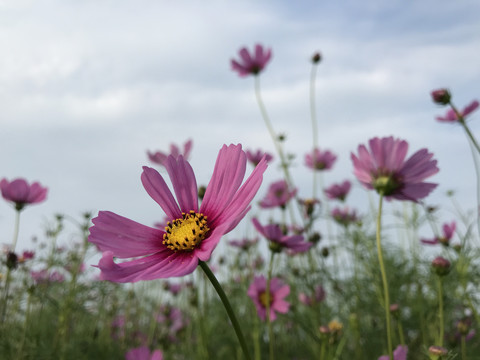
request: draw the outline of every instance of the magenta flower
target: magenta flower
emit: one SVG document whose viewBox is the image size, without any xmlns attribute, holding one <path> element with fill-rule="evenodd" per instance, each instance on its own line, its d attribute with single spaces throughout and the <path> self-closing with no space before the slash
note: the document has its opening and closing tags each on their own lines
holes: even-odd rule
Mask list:
<svg viewBox="0 0 480 360">
<path fill-rule="evenodd" d="M 448 122 L 452 123 L 460 121 L 457 115 L 454 111 L 453 109 L 449 109 L 444 116 L 438 116 L 437 115 L 436 120 L 440 122 Z M 470 114 L 478 108 L 480 104 L 478 100 L 474 100 L 461 111 L 460 114 L 464 120 L 469 114 Z"/>
<path fill-rule="evenodd" d="M 324 289 L 321 285 L 317 285 L 314 290 L 314 294 L 313 294 L 309 296 L 304 293 L 303 292 L 299 293 L 298 297 L 299 301 L 305 305 L 310 306 L 321 302 L 324 301 L 325 297 L 326 297 L 326 293 Z"/>
<path fill-rule="evenodd" d="M 170 155 L 177 159 L 181 154 L 185 158 L 183 159 L 188 160 L 191 150 L 193 144 L 193 140 L 188 140 L 183 147 L 183 152 L 181 152 L 178 146 L 174 144 L 170 144 L 170 152 L 169 154 L 158 151 L 153 153 L 154 152 L 147 151 L 147 153 L 149 160 L 158 165 L 165 166 Z"/>
<path fill-rule="evenodd" d="M 265 152 L 259 149 L 254 152 L 254 151 L 247 150 L 246 153 L 248 161 L 254 165 L 255 166 L 257 165 L 264 156 L 268 164 L 270 162 L 273 160 L 273 156 L 269 153 Z"/>
<path fill-rule="evenodd" d="M 359 221 L 359 217 L 357 215 L 356 210 L 346 207 L 342 209 L 337 207 L 332 210 L 331 215 L 334 220 L 339 224 L 343 226 L 348 226 L 353 223 L 355 223 Z"/>
<path fill-rule="evenodd" d="M 318 171 L 327 170 L 331 169 L 337 158 L 338 157 L 328 150 L 322 152 L 319 148 L 315 148 L 312 152 L 305 154 L 305 163 L 308 168 Z"/>
<path fill-rule="evenodd" d="M 244 238 L 240 240 L 233 240 L 229 241 L 229 243 L 230 245 L 241 249 L 245 251 L 249 249 L 251 247 L 257 244 L 258 240 L 258 238 L 248 239 L 250 238 Z"/>
<path fill-rule="evenodd" d="M 38 271 L 31 271 L 30 275 L 36 284 L 41 284 L 58 282 L 62 282 L 66 279 L 65 278 L 62 274 L 55 270 L 51 272 L 45 269 Z"/>
<path fill-rule="evenodd" d="M 354 174 L 364 187 L 368 189 L 375 189 L 378 193 L 382 194 L 388 199 L 407 200 L 416 202 L 425 197 L 438 185 L 436 184 L 424 182 L 423 180 L 435 174 L 439 171 L 436 160 L 432 160 L 433 154 L 429 153 L 427 149 L 422 149 L 413 154 L 406 162 L 405 159 L 408 149 L 408 143 L 403 140 L 395 139 L 391 137 L 379 138 L 375 137 L 369 141 L 369 150 L 363 145 L 358 146 L 358 157 L 352 153 L 351 157 L 354 167 Z"/>
<path fill-rule="evenodd" d="M 273 277 L 270 282 L 270 294 L 269 298 L 270 306 L 270 321 L 274 321 L 276 318 L 276 313 L 287 313 L 289 309 L 290 304 L 283 299 L 290 293 L 290 287 L 282 282 L 279 278 Z M 266 320 L 267 298 L 267 294 L 266 290 L 267 282 L 264 276 L 256 276 L 253 282 L 248 289 L 247 293 L 254 303 L 257 309 L 258 316 L 263 320 Z"/>
<path fill-rule="evenodd" d="M 332 185 L 328 188 L 324 190 L 327 197 L 331 200 L 336 199 L 342 201 L 344 201 L 349 192 L 351 188 L 351 182 L 347 180 L 346 179 L 343 183 L 339 184 L 334 184 Z"/>
<path fill-rule="evenodd" d="M 393 359 L 396 360 L 407 360 L 408 348 L 406 345 L 398 345 L 396 349 L 393 352 Z M 389 356 L 387 355 L 383 355 L 378 358 L 378 360 L 389 360 Z"/>
<path fill-rule="evenodd" d="M 313 244 L 305 241 L 302 235 L 290 235 L 292 236 L 284 235 L 279 225 L 275 224 L 270 224 L 263 227 L 256 218 L 253 218 L 252 221 L 256 230 L 260 232 L 266 239 L 270 241 L 270 248 L 272 251 L 279 252 L 283 250 L 284 248 L 289 250 L 294 254 L 308 251 Z"/>
<path fill-rule="evenodd" d="M 296 189 L 290 190 L 288 184 L 284 179 L 279 181 L 275 182 L 270 185 L 266 196 L 260 201 L 260 207 L 264 208 L 285 207 L 288 201 L 293 198 L 296 194 L 297 190 Z"/>
<path fill-rule="evenodd" d="M 456 227 L 456 223 L 453 221 L 449 224 L 445 223 L 442 228 L 443 232 L 443 236 L 438 236 L 431 240 L 422 238 L 421 241 L 423 244 L 434 245 L 440 243 L 445 246 L 449 246 L 451 240 L 455 232 Z"/>
<path fill-rule="evenodd" d="M 144 346 L 143 347 L 135 348 L 130 349 L 126 354 L 125 357 L 126 360 L 163 360 L 163 356 L 161 351 L 159 350 L 155 350 L 155 351 L 151 353 L 148 347 Z"/>
<path fill-rule="evenodd" d="M 255 47 L 255 52 L 256 53 L 252 54 L 244 47 L 239 50 L 240 61 L 233 60 L 232 58 L 231 63 L 232 70 L 237 71 L 240 77 L 244 77 L 250 75 L 258 75 L 264 68 L 269 61 L 271 57 L 272 53 L 271 49 L 265 49 L 262 45 L 258 44 Z"/>
<path fill-rule="evenodd" d="M 4 199 L 15 204 L 15 208 L 19 211 L 23 209 L 25 205 L 38 203 L 43 202 L 46 198 L 48 189 L 37 182 L 32 183 L 31 185 L 24 179 L 18 178 L 10 182 L 4 178 L 0 182 L 0 188 L 2 195 Z"/>
<path fill-rule="evenodd" d="M 199 261 L 207 261 L 223 235 L 233 230 L 250 209 L 250 203 L 261 185 L 263 174 L 267 167 L 266 161 L 262 160 L 242 186 L 246 168 L 246 156 L 240 145 L 224 145 L 218 155 L 213 174 L 200 207 L 198 203 L 196 179 L 192 168 L 181 154 L 177 159 L 169 155 L 166 166 L 177 200 L 176 201 L 161 175 L 152 168 L 144 167 L 141 179 L 146 192 L 156 201 L 171 220 L 164 230 L 148 227 L 108 211 L 101 211 L 97 217 L 92 220 L 94 226 L 90 228 L 89 241 L 97 246 L 104 253 L 98 265 L 101 271 L 100 279 L 118 282 L 129 282 L 183 276 L 194 271 Z M 120 258 L 138 258 L 133 260 L 117 264 L 113 261 L 113 257 Z"/>
</svg>

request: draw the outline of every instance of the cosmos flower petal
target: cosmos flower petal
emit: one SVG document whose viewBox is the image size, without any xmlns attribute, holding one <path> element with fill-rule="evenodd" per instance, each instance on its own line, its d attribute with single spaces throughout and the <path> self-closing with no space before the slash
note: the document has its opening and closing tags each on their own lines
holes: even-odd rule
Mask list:
<svg viewBox="0 0 480 360">
<path fill-rule="evenodd" d="M 456 228 L 456 224 L 455 222 L 451 222 L 453 223 L 443 225 L 443 232 L 446 239 L 451 239 L 453 236 L 455 232 Z"/>
<path fill-rule="evenodd" d="M 408 200 L 412 201 L 417 202 L 417 199 L 421 199 L 425 197 L 432 191 L 436 188 L 438 184 L 431 183 L 427 183 L 421 182 L 423 183 L 406 184 L 399 194 L 393 195 L 394 198 L 401 200 Z"/>
<path fill-rule="evenodd" d="M 433 154 L 429 153 L 427 149 L 421 149 L 411 156 L 404 164 L 400 172 L 403 176 L 405 182 L 419 182 L 426 178 L 435 174 L 439 171 L 438 167 L 436 166 L 437 162 L 436 160 L 431 160 Z"/>
<path fill-rule="evenodd" d="M 426 239 L 422 238 L 421 240 L 420 238 L 421 243 L 429 245 L 435 245 L 439 243 L 438 239 L 437 238 L 431 239 Z"/>
<path fill-rule="evenodd" d="M 246 213 L 246 211 L 261 185 L 263 180 L 263 175 L 267 167 L 267 163 L 266 159 L 262 159 L 242 186 L 237 191 L 227 207 L 219 216 L 216 222 L 219 223 L 228 223 L 237 224 L 242 220 Z M 233 228 L 231 225 L 227 232 L 228 232 Z"/>
<path fill-rule="evenodd" d="M 159 253 L 134 260 L 123 262 L 118 264 L 113 261 L 113 254 L 110 250 L 103 253 L 98 266 L 101 270 L 100 279 L 121 283 L 172 277 L 185 275 L 193 272 L 198 264 L 198 258 L 182 253 L 175 253 L 171 252 Z"/>
<path fill-rule="evenodd" d="M 200 260 L 205 261 L 209 261 L 211 254 L 217 245 L 221 238 L 226 232 L 228 224 L 222 224 L 224 225 L 217 226 L 201 244 L 200 247 L 195 250 L 195 254 Z"/>
<path fill-rule="evenodd" d="M 216 161 L 212 177 L 206 189 L 200 212 L 205 214 L 208 213 L 208 219 L 210 223 L 216 224 L 216 220 L 224 211 L 226 207 L 231 201 L 242 182 L 246 171 L 246 155 L 242 150 L 241 145 L 232 145 L 228 146 L 224 145 L 220 151 Z"/>
<path fill-rule="evenodd" d="M 141 176 L 141 180 L 144 187 L 148 194 L 158 203 L 165 213 L 170 219 L 176 219 L 181 218 L 181 212 L 170 190 L 162 177 L 155 169 L 144 166 L 143 168 L 143 172 Z"/>
<path fill-rule="evenodd" d="M 175 192 L 176 198 L 180 206 L 180 211 L 187 213 L 192 210 L 198 213 L 198 191 L 195 176 L 192 168 L 182 155 L 181 155 L 176 158 L 169 156 L 166 164 L 166 168 L 172 183 Z"/>
<path fill-rule="evenodd" d="M 114 257 L 125 258 L 143 256 L 157 252 L 165 248 L 162 242 L 164 232 L 138 223 L 109 211 L 100 211 L 97 217 L 92 220 L 94 225 L 90 229 L 89 241 L 97 246 L 101 252 L 111 251 Z"/>
</svg>

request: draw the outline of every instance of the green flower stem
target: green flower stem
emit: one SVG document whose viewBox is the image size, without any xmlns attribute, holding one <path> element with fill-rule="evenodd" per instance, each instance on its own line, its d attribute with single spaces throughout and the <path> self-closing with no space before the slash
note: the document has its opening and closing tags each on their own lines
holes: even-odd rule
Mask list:
<svg viewBox="0 0 480 360">
<path fill-rule="evenodd" d="M 442 277 L 437 275 L 438 292 L 439 312 L 438 317 L 439 315 L 439 338 L 437 342 L 438 346 L 443 346 L 444 332 L 444 323 L 443 302 L 443 288 Z"/>
<path fill-rule="evenodd" d="M 16 245 L 18 240 L 19 229 L 20 223 L 20 214 L 21 210 L 17 210 L 16 212 L 14 229 L 14 233 L 11 250 L 9 251 L 15 252 Z"/>
<path fill-rule="evenodd" d="M 466 352 L 466 335 L 461 335 L 461 350 L 462 360 L 466 360 L 467 359 Z"/>
<path fill-rule="evenodd" d="M 268 273 L 267 277 L 266 292 L 266 310 L 268 327 L 269 341 L 269 359 L 274 360 L 274 340 L 271 320 L 270 315 L 270 296 L 271 298 L 270 286 L 273 268 L 273 261 L 275 253 L 271 250 Z"/>
<path fill-rule="evenodd" d="M 213 273 L 206 263 L 202 261 L 198 261 L 200 266 L 212 284 L 220 298 L 223 304 L 231 322 L 241 346 L 245 359 L 250 360 L 251 359 L 245 339 L 237 319 L 234 313 L 230 303 L 223 289 Z"/>
<path fill-rule="evenodd" d="M 318 128 L 316 112 L 315 99 L 315 83 L 318 64 L 313 62 L 311 70 L 310 83 L 310 110 L 312 125 L 313 147 L 312 154 L 313 156 L 314 149 L 318 147 Z M 316 171 L 313 171 L 313 198 L 316 198 L 317 192 L 317 175 Z"/>
<path fill-rule="evenodd" d="M 390 308 L 389 310 L 390 302 L 389 293 L 388 289 L 388 285 L 382 251 L 381 244 L 381 220 L 383 200 L 383 194 L 380 194 L 378 210 L 377 218 L 376 231 L 376 241 L 378 257 L 380 268 L 381 274 L 384 293 L 384 304 L 386 321 L 387 333 L 387 340 L 388 352 L 390 360 L 393 360 L 393 351 L 392 340 L 391 327 Z"/>
<path fill-rule="evenodd" d="M 284 177 L 288 185 L 289 189 L 293 189 L 294 185 L 293 181 L 288 169 L 288 162 L 280 142 L 271 122 L 262 99 L 260 89 L 260 80 L 259 76 L 255 76 L 255 93 L 257 102 L 259 107 L 266 126 L 274 144 L 277 153 L 280 158 L 281 166 L 282 170 L 284 173 Z M 289 207 L 290 214 L 292 223 L 296 223 L 292 209 Z"/>
</svg>

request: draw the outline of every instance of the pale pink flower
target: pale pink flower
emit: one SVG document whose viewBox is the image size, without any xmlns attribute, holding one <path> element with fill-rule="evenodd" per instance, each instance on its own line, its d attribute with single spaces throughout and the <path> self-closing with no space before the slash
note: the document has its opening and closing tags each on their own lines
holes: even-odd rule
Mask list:
<svg viewBox="0 0 480 360">
<path fill-rule="evenodd" d="M 254 165 L 254 166 L 258 165 L 258 164 L 263 157 L 264 157 L 268 164 L 269 163 L 273 160 L 273 156 L 269 153 L 265 152 L 259 149 L 254 152 L 254 151 L 247 150 L 246 153 L 248 161 Z"/>
<path fill-rule="evenodd" d="M 285 207 L 288 201 L 296 195 L 297 189 L 290 190 L 288 184 L 284 179 L 279 181 L 275 182 L 270 185 L 266 196 L 260 201 L 260 207 L 264 208 Z"/>
<path fill-rule="evenodd" d="M 125 355 L 125 360 L 163 360 L 163 356 L 161 351 L 160 350 L 156 350 L 151 353 L 148 347 L 144 346 L 143 347 L 135 348 L 130 349 Z"/>
<path fill-rule="evenodd" d="M 264 69 L 266 65 L 269 61 L 272 55 L 271 49 L 265 49 L 261 44 L 256 44 L 254 54 L 250 53 L 247 48 L 243 47 L 239 51 L 240 60 L 238 61 L 234 59 L 231 60 L 231 64 L 232 70 L 238 72 L 239 76 L 244 77 L 250 75 L 257 75 Z"/>
<path fill-rule="evenodd" d="M 264 226 L 261 225 L 259 221 L 254 217 L 252 220 L 254 226 L 266 239 L 270 241 L 270 248 L 274 251 L 280 251 L 284 249 L 284 248 L 289 250 L 293 253 L 300 253 L 308 251 L 313 244 L 304 240 L 304 237 L 301 235 L 284 235 L 279 225 L 275 224 L 271 224 Z"/>
<path fill-rule="evenodd" d="M 452 123 L 460 121 L 457 115 L 454 111 L 453 109 L 449 109 L 444 116 L 438 116 L 437 115 L 436 120 L 440 122 L 448 122 Z M 463 109 L 463 110 L 459 112 L 463 119 L 464 119 L 478 108 L 480 104 L 478 100 L 474 100 Z"/>
<path fill-rule="evenodd" d="M 396 349 L 393 352 L 393 359 L 396 360 L 407 360 L 408 348 L 406 345 L 398 345 Z M 378 360 L 389 360 L 389 356 L 387 355 L 383 355 L 378 358 Z"/>
<path fill-rule="evenodd" d="M 351 157 L 354 167 L 354 174 L 364 187 L 368 189 L 373 189 L 382 194 L 388 199 L 407 200 L 417 202 L 428 195 L 438 184 L 424 182 L 423 180 L 435 174 L 439 171 L 436 160 L 432 160 L 433 154 L 429 153 L 427 149 L 421 149 L 405 160 L 408 149 L 408 143 L 403 140 L 395 139 L 391 137 L 379 138 L 375 137 L 369 141 L 369 149 L 363 145 L 358 146 L 358 156 L 352 153 Z"/>
<path fill-rule="evenodd" d="M 332 210 L 331 215 L 334 220 L 339 224 L 344 226 L 348 226 L 353 223 L 355 223 L 359 221 L 359 217 L 358 217 L 355 209 L 350 209 L 349 207 L 341 208 L 337 207 Z"/>
<path fill-rule="evenodd" d="M 344 201 L 349 192 L 351 188 L 351 182 L 347 180 L 346 180 L 342 183 L 338 184 L 334 184 L 324 190 L 327 197 L 331 200 L 336 199 L 342 201 Z"/>
<path fill-rule="evenodd" d="M 170 144 L 170 153 L 166 153 L 159 151 L 153 152 L 147 151 L 148 159 L 157 165 L 166 166 L 167 160 L 170 155 L 176 159 L 181 155 L 183 155 L 184 159 L 188 161 L 191 150 L 193 144 L 193 140 L 188 140 L 183 146 L 183 151 L 181 151 L 179 147 L 174 144 Z"/>
<path fill-rule="evenodd" d="M 4 177 L 0 182 L 0 190 L 4 199 L 15 204 L 15 208 L 19 211 L 23 209 L 25 205 L 41 203 L 46 199 L 48 189 L 37 182 L 35 182 L 30 185 L 25 179 L 19 178 L 9 181 Z"/>
<path fill-rule="evenodd" d="M 269 298 L 270 306 L 270 320 L 273 321 L 276 319 L 276 313 L 287 313 L 289 309 L 290 304 L 283 299 L 290 293 L 290 287 L 282 282 L 279 278 L 273 277 L 270 282 L 270 294 Z M 267 281 L 263 275 L 255 277 L 247 292 L 248 296 L 252 299 L 256 307 L 258 315 L 262 320 L 265 320 L 267 315 Z"/>
<path fill-rule="evenodd" d="M 258 242 L 258 238 L 248 239 L 250 238 L 244 238 L 240 240 L 233 240 L 229 241 L 229 244 L 232 246 L 239 248 L 243 250 L 247 250 Z"/>
<path fill-rule="evenodd" d="M 434 245 L 440 243 L 443 245 L 448 246 L 455 232 L 456 226 L 456 224 L 453 220 L 450 224 L 447 223 L 443 224 L 442 231 L 443 229 L 443 234 L 442 236 L 438 236 L 433 239 L 426 239 L 422 238 L 421 241 L 423 244 Z"/>
<path fill-rule="evenodd" d="M 314 293 L 310 296 L 302 292 L 299 293 L 298 298 L 300 302 L 306 305 L 311 306 L 320 302 L 324 301 L 325 297 L 326 297 L 326 293 L 324 289 L 321 285 L 317 285 L 314 290 Z"/>
<path fill-rule="evenodd" d="M 162 176 L 152 168 L 144 167 L 141 179 L 146 192 L 156 201 L 171 220 L 164 231 L 146 226 L 108 211 L 101 211 L 97 217 L 92 220 L 94 226 L 90 228 L 89 242 L 94 243 L 104 253 L 98 265 L 101 271 L 101 279 L 122 283 L 182 276 L 192 273 L 200 261 L 207 261 L 223 235 L 233 230 L 250 209 L 250 203 L 260 187 L 267 165 L 265 160 L 261 161 L 242 186 L 246 168 L 246 156 L 240 145 L 224 145 L 218 155 L 213 174 L 200 207 L 198 204 L 198 191 L 195 176 L 192 168 L 182 155 L 177 158 L 169 156 L 166 166 L 177 200 L 173 196 Z M 120 264 L 114 262 L 114 258 L 137 258 Z"/>
<path fill-rule="evenodd" d="M 323 151 L 316 147 L 312 152 L 305 154 L 305 163 L 308 168 L 318 171 L 328 170 L 332 168 L 337 158 L 338 157 L 328 150 Z"/>
</svg>

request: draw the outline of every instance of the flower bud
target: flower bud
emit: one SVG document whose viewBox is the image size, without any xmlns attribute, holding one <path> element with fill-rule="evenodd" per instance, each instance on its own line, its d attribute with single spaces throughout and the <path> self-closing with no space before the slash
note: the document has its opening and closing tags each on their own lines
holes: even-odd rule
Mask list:
<svg viewBox="0 0 480 360">
<path fill-rule="evenodd" d="M 17 268 L 18 262 L 18 256 L 13 252 L 8 252 L 7 257 L 6 266 L 7 264 L 8 269 L 12 270 Z"/>
<path fill-rule="evenodd" d="M 309 236 L 308 241 L 314 244 L 318 243 L 322 238 L 321 234 L 317 232 L 316 232 Z"/>
<path fill-rule="evenodd" d="M 448 105 L 451 99 L 451 95 L 450 92 L 446 89 L 438 89 L 431 92 L 432 100 L 433 98 L 434 103 L 442 105 Z"/>
<path fill-rule="evenodd" d="M 441 358 L 441 356 L 446 355 L 447 355 L 448 351 L 444 348 L 439 346 L 430 346 L 429 349 L 429 354 L 430 360 L 437 360 Z"/>
<path fill-rule="evenodd" d="M 448 274 L 450 270 L 451 264 L 448 260 L 440 256 L 438 256 L 432 261 L 431 265 L 437 275 L 442 276 L 444 276 Z"/>
<path fill-rule="evenodd" d="M 205 186 L 200 186 L 198 189 L 198 196 L 200 200 L 203 200 L 204 194 L 205 196 L 206 188 Z"/>
<path fill-rule="evenodd" d="M 317 52 L 315 53 L 314 54 L 311 59 L 312 63 L 315 64 L 319 63 L 322 59 L 321 53 Z"/>
</svg>

